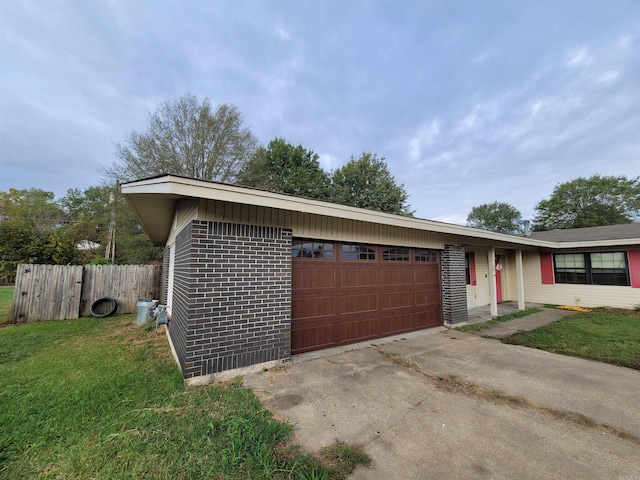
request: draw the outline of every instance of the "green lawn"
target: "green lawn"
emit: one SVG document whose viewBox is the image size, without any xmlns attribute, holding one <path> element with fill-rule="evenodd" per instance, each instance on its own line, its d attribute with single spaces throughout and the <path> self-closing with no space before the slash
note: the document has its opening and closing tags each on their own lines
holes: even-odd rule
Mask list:
<svg viewBox="0 0 640 480">
<path fill-rule="evenodd" d="M 515 344 L 545 350 L 550 352 L 573 356 L 612 364 L 640 370 L 640 313 L 636 312 L 601 308 L 589 313 L 580 313 L 555 322 L 530 332 L 522 333 L 503 339 L 504 343 Z"/>
<path fill-rule="evenodd" d="M 368 459 L 359 448 L 339 444 L 314 456 L 302 452 L 289 442 L 292 426 L 274 419 L 251 391 L 242 387 L 241 380 L 221 385 L 185 389 L 179 370 L 171 357 L 165 336 L 135 325 L 134 315 L 105 319 L 86 318 L 70 321 L 55 321 L 0 328 L 0 477 L 4 479 L 58 478 L 73 479 L 118 479 L 125 478 L 170 479 L 214 478 L 219 479 L 260 479 L 345 478 L 357 463 L 367 463 Z"/>
<path fill-rule="evenodd" d="M 2 286 L 4 287 L 0 287 L 0 323 L 7 321 L 10 311 L 12 302 L 14 287 L 6 287 Z"/>
</svg>

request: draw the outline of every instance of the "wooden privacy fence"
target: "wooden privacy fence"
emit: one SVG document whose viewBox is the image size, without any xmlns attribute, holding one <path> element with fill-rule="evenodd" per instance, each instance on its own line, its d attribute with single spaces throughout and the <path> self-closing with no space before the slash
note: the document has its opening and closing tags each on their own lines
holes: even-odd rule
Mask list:
<svg viewBox="0 0 640 480">
<path fill-rule="evenodd" d="M 161 265 L 98 265 L 72 266 L 19 264 L 17 268 L 11 316 L 12 321 L 21 323 L 42 320 L 78 319 L 80 315 L 90 315 L 90 307 L 97 299 L 105 297 L 114 298 L 117 302 L 117 313 L 122 314 L 136 312 L 138 299 L 158 299 L 160 294 Z"/>
</svg>

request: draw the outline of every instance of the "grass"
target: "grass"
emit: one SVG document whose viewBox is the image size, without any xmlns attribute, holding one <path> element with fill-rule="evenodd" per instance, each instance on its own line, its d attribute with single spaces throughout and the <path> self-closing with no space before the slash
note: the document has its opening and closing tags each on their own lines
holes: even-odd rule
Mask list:
<svg viewBox="0 0 640 480">
<path fill-rule="evenodd" d="M 640 312 L 629 310 L 621 310 L 600 308 L 588 313 L 580 313 L 529 332 L 520 333 L 502 340 L 505 343 L 520 345 L 544 350 L 555 353 L 578 357 L 640 370 Z"/>
<path fill-rule="evenodd" d="M 14 287 L 10 287 L 2 286 L 0 289 L 0 324 L 4 322 L 8 321 L 8 317 L 11 309 Z"/>
<path fill-rule="evenodd" d="M 104 319 L 86 318 L 70 321 L 45 322 L 0 328 L 0 477 L 4 479 L 114 479 L 127 478 L 172 479 L 210 478 L 223 479 L 343 479 L 359 464 L 368 460 L 359 447 L 338 444 L 316 455 L 307 454 L 289 441 L 293 426 L 276 420 L 251 391 L 242 386 L 241 381 L 195 388 L 185 388 L 181 375 L 169 352 L 165 336 L 135 325 L 134 315 Z"/>
<path fill-rule="evenodd" d="M 492 319 L 486 322 L 467 325 L 464 325 L 456 328 L 459 331 L 465 332 L 470 331 L 477 331 L 482 330 L 488 328 L 493 325 L 511 321 L 515 319 L 527 316 L 536 313 L 543 311 L 539 308 L 530 308 L 523 310 L 518 310 L 510 314 L 499 316 Z"/>
<path fill-rule="evenodd" d="M 332 478 L 337 478 L 346 479 L 355 469 L 359 465 L 369 466 L 372 463 L 370 457 L 366 454 L 361 446 L 352 446 L 340 441 L 336 441 L 333 445 L 321 449 L 319 455 L 328 469 L 329 473 Z"/>
</svg>

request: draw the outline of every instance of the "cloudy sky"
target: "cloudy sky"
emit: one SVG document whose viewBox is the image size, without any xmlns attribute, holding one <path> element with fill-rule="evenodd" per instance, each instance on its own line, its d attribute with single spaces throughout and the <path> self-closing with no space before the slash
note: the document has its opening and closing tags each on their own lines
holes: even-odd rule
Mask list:
<svg viewBox="0 0 640 480">
<path fill-rule="evenodd" d="M 144 131 L 149 114 L 163 102 L 190 93 L 209 98 L 213 104 L 232 103 L 243 113 L 246 124 L 264 144 L 276 136 L 319 153 L 324 169 L 336 168 L 365 150 L 383 155 L 399 183 L 404 183 L 417 216 L 463 224 L 472 206 L 498 201 L 509 202 L 531 219 L 537 202 L 548 197 L 556 184 L 592 174 L 640 176 L 640 4 L 637 0 L 381 1 L 314 0 L 300 1 L 35 0 L 0 0 L 0 192 L 13 188 L 42 188 L 63 196 L 68 188 L 84 188 L 101 183 L 101 168 L 114 161 L 114 146 L 133 130 Z"/>
</svg>

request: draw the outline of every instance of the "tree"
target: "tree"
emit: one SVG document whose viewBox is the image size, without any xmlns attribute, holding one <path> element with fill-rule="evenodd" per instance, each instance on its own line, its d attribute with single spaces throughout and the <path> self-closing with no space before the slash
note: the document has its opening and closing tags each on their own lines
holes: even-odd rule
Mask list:
<svg viewBox="0 0 640 480">
<path fill-rule="evenodd" d="M 150 116 L 147 130 L 141 134 L 134 130 L 123 143 L 116 145 L 117 160 L 105 172 L 110 178 L 121 181 L 129 181 L 164 174 L 172 174 L 201 179 L 232 183 L 240 169 L 255 151 L 257 142 L 250 130 L 244 126 L 242 116 L 235 106 L 228 104 L 221 104 L 214 111 L 208 98 L 200 100 L 194 95 L 188 94 L 173 102 L 165 102 Z"/>
<path fill-rule="evenodd" d="M 625 176 L 605 176 L 595 175 L 588 178 L 579 178 L 556 186 L 550 198 L 540 201 L 536 207 L 537 214 L 534 220 L 534 230 L 544 230 L 588 227 L 629 223 L 640 218 L 640 177 L 629 179 Z"/>
<path fill-rule="evenodd" d="M 28 189 L 20 190 L 11 188 L 8 192 L 0 192 L 0 218 L 7 220 L 18 220 L 26 222 L 32 229 L 40 231 L 59 225 L 63 221 L 64 213 L 60 206 L 55 202 L 53 193 L 39 189 Z"/>
<path fill-rule="evenodd" d="M 364 152 L 357 160 L 352 156 L 350 161 L 334 172 L 332 176 L 332 202 L 394 214 L 409 215 L 413 213 L 407 203 L 408 195 L 403 185 L 398 185 L 388 168 L 384 157 L 378 158 L 376 154 Z"/>
<path fill-rule="evenodd" d="M 21 190 L 11 189 L 7 192 L 0 192 L 0 277 L 11 276 L 15 274 L 16 268 L 19 263 L 64 264 L 76 262 L 77 251 L 68 234 L 64 212 L 54 200 L 54 194 L 40 189 Z"/>
<path fill-rule="evenodd" d="M 323 200 L 329 200 L 330 179 L 320 166 L 317 154 L 310 150 L 305 149 L 301 145 L 295 146 L 276 136 L 266 147 L 259 147 L 251 159 L 240 172 L 237 180 L 237 184 L 288 194 Z"/>
<path fill-rule="evenodd" d="M 100 244 L 100 248 L 82 251 L 79 255 L 81 263 L 88 263 L 105 256 L 106 246 L 108 242 L 109 229 L 112 213 L 115 214 L 116 234 L 115 263 L 140 264 L 160 259 L 162 254 L 162 249 L 154 247 L 126 201 L 116 185 L 91 186 L 83 192 L 77 189 L 69 189 L 66 196 L 59 201 L 70 221 L 69 232 L 73 239 L 74 245 L 87 241 L 93 243 Z"/>
<path fill-rule="evenodd" d="M 521 232 L 522 219 L 520 211 L 508 203 L 500 202 L 494 202 L 490 204 L 483 204 L 472 208 L 467 218 L 467 226 L 507 234 L 516 234 Z"/>
<path fill-rule="evenodd" d="M 85 264 L 104 256 L 109 224 L 113 211 L 116 222 L 116 263 L 138 264 L 161 259 L 162 249 L 154 247 L 117 187 L 105 185 L 97 187 L 90 187 L 83 192 L 77 189 L 70 189 L 65 197 L 56 201 L 53 193 L 37 189 L 23 190 L 11 189 L 7 192 L 0 192 L 0 277 L 13 276 L 19 263 L 56 264 Z M 99 249 L 79 249 L 80 244 L 90 245 L 99 244 Z"/>
<path fill-rule="evenodd" d="M 69 189 L 65 197 L 61 198 L 59 202 L 70 224 L 69 229 L 75 243 L 90 242 L 90 244 L 103 244 L 105 239 L 110 217 L 110 195 L 117 193 L 114 187 L 105 187 L 90 187 L 83 192 L 78 189 Z M 100 249 L 89 249 L 84 251 L 85 264 L 98 256 L 104 255 L 104 248 Z"/>
</svg>

